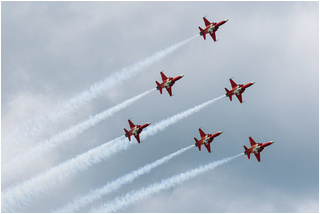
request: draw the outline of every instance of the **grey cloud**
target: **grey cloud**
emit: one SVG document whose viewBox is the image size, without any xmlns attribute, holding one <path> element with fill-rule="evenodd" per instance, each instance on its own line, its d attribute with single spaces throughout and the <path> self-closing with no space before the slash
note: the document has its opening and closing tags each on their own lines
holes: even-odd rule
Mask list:
<svg viewBox="0 0 320 214">
<path fill-rule="evenodd" d="M 130 191 L 209 162 L 240 153 L 243 149 L 242 145 L 248 145 L 250 134 L 257 142 L 277 141 L 261 153 L 262 162 L 258 163 L 253 157 L 248 161 L 244 155 L 237 160 L 185 183 L 179 187 L 163 192 L 147 200 L 129 207 L 121 212 L 319 212 L 319 188 L 319 138 L 319 105 L 319 37 L 318 2 L 2 2 L 2 136 L 11 131 L 6 126 L 14 127 L 23 121 L 50 110 L 53 105 L 69 98 L 101 79 L 148 56 L 157 51 L 197 34 L 199 26 L 204 26 L 202 18 L 205 14 L 210 21 L 230 20 L 217 31 L 218 42 L 213 43 L 210 36 L 205 42 L 200 36 L 170 56 L 154 64 L 132 79 L 107 91 L 105 95 L 54 125 L 42 137 L 25 146 L 31 146 L 76 123 L 155 86 L 155 80 L 160 80 L 159 71 L 164 69 L 168 76 L 186 74 L 173 88 L 174 96 L 160 95 L 158 91 L 116 114 L 108 120 L 96 126 L 39 161 L 39 167 L 31 165 L 29 171 L 48 169 L 58 163 L 124 134 L 122 129 L 128 126 L 127 119 L 131 118 L 138 123 L 156 122 L 208 100 L 224 94 L 224 87 L 231 88 L 228 79 L 232 76 L 237 83 L 256 81 L 255 85 L 247 89 L 243 96 L 245 103 L 241 104 L 236 100 L 231 102 L 226 98 L 199 112 L 109 160 L 79 174 L 76 179 L 68 180 L 46 195 L 33 206 L 21 211 L 28 212 L 49 212 L 58 208 L 74 198 L 155 160 L 194 143 L 193 138 L 199 136 L 197 129 L 201 126 L 206 132 L 225 131 L 212 144 L 212 155 L 195 148 L 116 193 L 93 204 L 94 206 Z M 41 104 L 39 112 L 29 110 Z M 27 174 L 19 180 L 30 178 Z M 260 206 L 249 206 L 261 202 Z M 91 210 L 89 205 L 83 212 Z"/>
</svg>

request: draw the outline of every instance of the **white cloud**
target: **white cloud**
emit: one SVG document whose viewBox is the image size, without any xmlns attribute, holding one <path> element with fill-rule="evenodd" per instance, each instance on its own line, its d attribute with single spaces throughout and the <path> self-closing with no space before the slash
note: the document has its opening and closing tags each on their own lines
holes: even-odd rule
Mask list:
<svg viewBox="0 0 320 214">
<path fill-rule="evenodd" d="M 277 140 L 275 145 L 263 151 L 261 163 L 242 158 L 239 162 L 197 178 L 171 191 L 164 192 L 150 199 L 130 207 L 126 211 L 148 212 L 189 210 L 194 212 L 215 210 L 230 212 L 237 210 L 259 212 L 290 212 L 311 211 L 318 206 L 314 195 L 318 195 L 318 135 L 318 49 L 319 41 L 318 37 L 319 21 L 318 2 L 77 2 L 2 2 L 2 137 L 24 120 L 47 110 L 61 100 L 65 100 L 115 71 L 132 64 L 161 49 L 198 33 L 198 26 L 203 26 L 203 15 L 212 21 L 229 18 L 228 22 L 217 31 L 218 43 L 213 43 L 210 37 L 205 41 L 199 37 L 169 57 L 156 63 L 132 81 L 128 81 L 120 87 L 110 89 L 103 98 L 96 100 L 59 123 L 45 130 L 54 133 L 122 101 L 155 86 L 153 81 L 160 79 L 159 72 L 163 68 L 168 76 L 185 74 L 184 78 L 175 85 L 173 90 L 176 95 L 172 97 L 155 93 L 84 134 L 73 143 L 65 146 L 48 157 L 40 158 L 39 162 L 44 163 L 48 159 L 64 160 L 108 140 L 122 135 L 128 118 L 134 117 L 135 121 L 155 122 L 188 108 L 225 93 L 223 87 L 230 87 L 228 80 L 232 76 L 240 83 L 256 81 L 255 85 L 244 93 L 245 104 L 224 100 L 147 140 L 133 149 L 99 165 L 80 175 L 66 186 L 62 186 L 39 202 L 37 207 L 29 207 L 28 212 L 47 212 L 58 207 L 74 197 L 151 161 L 158 155 L 167 153 L 173 147 L 181 148 L 192 143 L 199 127 L 209 130 L 225 130 L 215 145 L 215 153 L 211 155 L 194 150 L 176 160 L 173 164 L 158 170 L 134 183 L 135 187 L 143 186 L 159 177 L 167 177 L 180 170 L 243 150 L 242 145 L 248 144 L 248 135 L 254 135 L 258 142 L 267 139 Z M 250 191 L 246 188 L 251 185 L 255 187 Z"/>
</svg>

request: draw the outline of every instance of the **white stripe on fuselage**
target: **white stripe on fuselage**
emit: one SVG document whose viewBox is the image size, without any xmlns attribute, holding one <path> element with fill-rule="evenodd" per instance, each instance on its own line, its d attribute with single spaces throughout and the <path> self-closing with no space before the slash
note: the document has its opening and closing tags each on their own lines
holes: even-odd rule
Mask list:
<svg viewBox="0 0 320 214">
<path fill-rule="evenodd" d="M 171 81 L 169 80 L 163 85 L 167 88 L 169 88 L 170 87 Z"/>
<path fill-rule="evenodd" d="M 132 135 L 137 135 L 139 130 L 139 129 L 136 125 L 132 132 L 134 134 Z"/>
<path fill-rule="evenodd" d="M 212 34 L 215 28 L 215 26 L 213 26 L 212 22 L 209 28 L 208 27 L 208 32 Z"/>
<path fill-rule="evenodd" d="M 241 91 L 241 89 L 238 85 L 235 90 L 234 88 L 234 94 L 235 94 L 239 95 Z"/>
<path fill-rule="evenodd" d="M 253 151 L 255 154 L 258 153 L 258 152 L 260 148 L 260 145 L 259 147 L 257 143 L 253 149 Z"/>
<path fill-rule="evenodd" d="M 207 145 L 210 139 L 210 138 L 207 134 L 205 138 L 204 137 L 203 143 Z"/>
</svg>

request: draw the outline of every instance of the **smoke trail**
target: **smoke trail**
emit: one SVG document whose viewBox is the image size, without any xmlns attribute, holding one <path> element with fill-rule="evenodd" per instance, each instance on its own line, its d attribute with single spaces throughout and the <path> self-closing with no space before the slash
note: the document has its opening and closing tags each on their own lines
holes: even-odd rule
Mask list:
<svg viewBox="0 0 320 214">
<path fill-rule="evenodd" d="M 127 100 L 96 115 L 86 120 L 81 122 L 74 126 L 56 135 L 35 147 L 16 157 L 3 166 L 4 175 L 5 175 L 2 181 L 6 182 L 11 180 L 13 175 L 14 177 L 17 173 L 21 173 L 23 167 L 26 167 L 27 164 L 30 164 L 31 161 L 36 159 L 39 155 L 43 155 L 46 152 L 55 147 L 56 147 L 80 134 L 98 123 L 110 117 L 115 113 L 127 107 L 155 90 L 156 89 L 151 89 L 134 97 Z"/>
<path fill-rule="evenodd" d="M 40 175 L 9 189 L 2 194 L 3 208 L 5 210 L 16 207 L 20 205 L 26 206 L 31 200 L 36 198 L 39 194 L 44 192 L 56 185 L 61 178 L 77 174 L 79 171 L 84 170 L 93 165 L 98 163 L 122 150 L 128 149 L 132 145 L 138 145 L 135 143 L 124 143 L 127 141 L 122 137 L 110 142 L 114 142 L 110 148 L 102 148 L 105 144 L 99 147 L 92 149 L 87 152 L 80 155 L 53 168 L 45 173 Z M 141 133 L 141 139 L 145 140 L 148 136 L 153 135 L 173 124 L 199 111 L 205 107 L 226 96 L 224 95 L 196 106 L 192 108 L 161 121 L 147 129 Z M 30 197 L 31 194 L 34 197 Z"/>
<path fill-rule="evenodd" d="M 101 81 L 92 85 L 89 89 L 81 93 L 68 101 L 64 103 L 55 111 L 51 112 L 52 117 L 56 117 L 67 113 L 75 110 L 85 103 L 86 103 L 94 99 L 100 95 L 108 88 L 112 87 L 117 84 L 121 84 L 123 81 L 133 77 L 137 74 L 143 69 L 147 67 L 160 60 L 169 54 L 170 54 L 182 46 L 196 37 L 194 36 L 190 38 L 178 43 L 158 52 L 147 58 L 127 68 L 122 69 L 120 72 L 113 73 L 113 74 Z"/>
<path fill-rule="evenodd" d="M 127 141 L 124 136 L 121 136 L 100 146 L 90 150 L 69 160 L 62 163 L 57 166 L 52 168 L 44 173 L 38 175 L 22 183 L 6 189 L 2 193 L 2 212 L 13 212 L 24 207 L 28 206 L 31 201 L 39 198 L 40 193 L 44 193 L 58 184 L 63 180 L 89 167 L 94 164 L 98 163 L 122 150 L 128 149 L 133 143 Z"/>
<path fill-rule="evenodd" d="M 99 199 L 104 196 L 110 193 L 115 191 L 124 185 L 132 182 L 140 176 L 144 174 L 148 173 L 153 169 L 167 162 L 171 159 L 177 156 L 194 147 L 194 145 L 191 145 L 176 152 L 159 159 L 140 168 L 121 177 L 113 181 L 108 183 L 104 186 L 95 190 L 84 196 L 78 198 L 71 203 L 68 204 L 62 208 L 56 211 L 53 212 L 58 213 L 63 213 L 74 212 L 94 201 Z"/>
<path fill-rule="evenodd" d="M 82 92 L 70 99 L 58 105 L 51 111 L 43 116 L 40 116 L 29 121 L 18 127 L 11 136 L 5 138 L 4 141 L 9 142 L 7 141 L 13 142 L 15 137 L 17 137 L 18 142 L 27 138 L 36 136 L 40 134 L 47 126 L 63 116 L 76 110 L 81 106 L 91 101 L 101 95 L 105 90 L 123 82 L 124 81 L 135 76 L 144 69 L 168 55 L 172 53 L 193 39 L 200 35 L 197 35 L 175 44 L 162 50 L 155 53 L 149 57 L 130 66 L 112 74 L 101 81 L 97 82 L 92 85 L 86 90 Z"/>
<path fill-rule="evenodd" d="M 173 116 L 163 120 L 159 122 L 153 126 L 150 126 L 150 128 L 144 132 L 141 133 L 141 139 L 146 138 L 151 135 L 153 135 L 160 131 L 162 131 L 168 127 L 168 126 L 172 125 L 185 118 L 199 111 L 218 100 L 219 100 L 226 96 L 224 95 L 221 96 L 208 101 L 189 109 L 177 114 Z"/>
<path fill-rule="evenodd" d="M 151 196 L 156 193 L 160 191 L 172 188 L 199 175 L 215 168 L 219 166 L 223 165 L 240 156 L 244 154 L 242 153 L 235 156 L 212 162 L 212 163 L 198 167 L 194 169 L 188 171 L 163 180 L 143 188 L 139 190 L 132 191 L 121 197 L 118 197 L 112 201 L 108 203 L 104 204 L 98 208 L 91 210 L 95 213 L 101 212 L 106 213 L 115 212 L 122 208 L 126 207 L 134 203 Z"/>
</svg>

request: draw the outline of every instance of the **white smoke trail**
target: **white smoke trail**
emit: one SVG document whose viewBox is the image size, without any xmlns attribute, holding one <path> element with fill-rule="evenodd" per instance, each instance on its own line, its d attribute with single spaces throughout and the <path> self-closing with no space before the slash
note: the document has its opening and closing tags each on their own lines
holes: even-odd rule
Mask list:
<svg viewBox="0 0 320 214">
<path fill-rule="evenodd" d="M 122 136 L 100 146 L 90 150 L 69 160 L 62 163 L 57 166 L 52 168 L 44 173 L 38 175 L 22 183 L 6 189 L 2 193 L 2 212 L 15 212 L 20 209 L 29 205 L 33 200 L 38 199 L 40 194 L 46 192 L 50 189 L 57 185 L 63 180 L 74 175 L 79 172 L 86 169 L 94 164 L 98 163 L 122 150 L 128 149 L 133 143 L 127 141 L 124 136 Z"/>
<path fill-rule="evenodd" d="M 114 140 L 110 148 L 103 148 L 106 144 L 95 148 L 55 167 L 45 173 L 39 175 L 27 181 L 17 185 L 13 188 L 9 188 L 2 194 L 3 210 L 9 210 L 14 208 L 28 205 L 32 199 L 36 199 L 36 196 L 39 197 L 39 193 L 43 193 L 57 184 L 59 179 L 74 175 L 81 171 L 86 169 L 91 166 L 98 163 L 122 150 L 128 149 L 132 145 L 138 145 L 135 143 L 124 143 L 127 141 L 122 137 L 119 139 Z M 145 140 L 148 136 L 153 135 L 173 124 L 199 111 L 205 107 L 226 96 L 224 95 L 196 106 L 159 122 L 152 126 L 148 127 L 145 131 L 141 133 L 141 139 Z"/>
<path fill-rule="evenodd" d="M 4 177 L 2 178 L 2 182 L 7 182 L 11 180 L 13 175 L 14 177 L 18 173 L 22 173 L 24 168 L 37 159 L 41 155 L 53 148 L 58 146 L 67 141 L 75 137 L 103 120 L 105 120 L 112 116 L 115 113 L 127 107 L 155 90 L 155 88 L 138 95 L 123 102 L 100 113 L 88 119 L 77 124 L 62 132 L 61 132 L 49 139 L 35 147 L 16 157 L 7 163 L 2 167 Z"/>
<path fill-rule="evenodd" d="M 181 184 L 186 181 L 199 175 L 215 168 L 219 166 L 223 165 L 240 156 L 244 154 L 242 153 L 235 156 L 212 162 L 212 163 L 198 167 L 194 169 L 188 171 L 163 180 L 161 181 L 140 189 L 141 190 L 132 191 L 121 197 L 118 197 L 112 201 L 101 206 L 97 208 L 92 209 L 92 212 L 97 213 L 106 213 L 115 212 L 122 208 L 124 208 L 134 203 L 144 199 L 151 196 L 156 193 L 160 191 L 169 189 Z"/>
<path fill-rule="evenodd" d="M 124 185 L 132 182 L 140 176 L 150 172 L 153 169 L 160 166 L 175 157 L 194 147 L 194 145 L 192 145 L 178 151 L 164 157 L 146 165 L 117 179 L 113 181 L 108 183 L 102 187 L 95 190 L 84 196 L 80 197 L 76 199 L 71 203 L 70 203 L 56 211 L 53 212 L 57 213 L 67 213 L 74 212 L 94 201 L 99 199 L 104 196 L 119 189 L 120 188 Z"/>
<path fill-rule="evenodd" d="M 31 120 L 26 122 L 22 125 L 17 127 L 17 129 L 9 136 L 4 138 L 3 141 L 6 143 L 10 142 L 11 145 L 13 141 L 19 143 L 25 139 L 39 135 L 48 125 L 53 123 L 56 120 L 76 110 L 85 104 L 91 101 L 101 95 L 105 90 L 123 82 L 124 81 L 133 77 L 144 69 L 163 58 L 172 53 L 193 39 L 200 35 L 197 35 L 175 44 L 162 50 L 155 53 L 149 57 L 130 66 L 112 74 L 101 81 L 97 82 L 92 85 L 86 90 L 82 92 L 70 99 L 58 105 L 52 110 L 43 116 L 39 116 Z"/>
<path fill-rule="evenodd" d="M 208 101 L 189 109 L 177 114 L 173 116 L 163 120 L 152 126 L 151 125 L 149 129 L 144 132 L 141 133 L 141 139 L 146 138 L 151 135 L 153 135 L 160 131 L 162 131 L 168 127 L 168 126 L 172 125 L 185 118 L 199 111 L 218 100 L 219 100 L 226 96 L 224 95 L 221 96 Z"/>
</svg>

